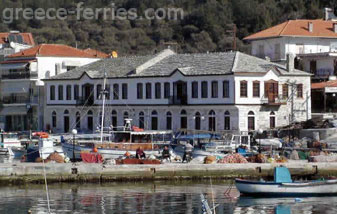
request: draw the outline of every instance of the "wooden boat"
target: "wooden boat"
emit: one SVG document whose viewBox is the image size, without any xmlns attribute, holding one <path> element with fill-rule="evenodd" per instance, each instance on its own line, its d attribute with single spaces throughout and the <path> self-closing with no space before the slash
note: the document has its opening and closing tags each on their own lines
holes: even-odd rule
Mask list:
<svg viewBox="0 0 337 214">
<path fill-rule="evenodd" d="M 245 195 L 260 196 L 267 196 L 290 197 L 316 196 L 337 195 L 337 180 L 316 180 L 300 182 L 296 182 L 292 181 L 291 176 L 289 170 L 285 167 L 275 167 L 274 172 L 274 181 L 269 182 L 267 181 L 254 181 L 239 179 L 235 179 L 235 184 L 240 193 Z"/>
</svg>

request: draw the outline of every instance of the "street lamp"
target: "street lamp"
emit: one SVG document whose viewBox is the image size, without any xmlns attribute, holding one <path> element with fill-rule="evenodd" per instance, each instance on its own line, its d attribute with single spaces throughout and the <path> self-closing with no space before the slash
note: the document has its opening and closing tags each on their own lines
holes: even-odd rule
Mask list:
<svg viewBox="0 0 337 214">
<path fill-rule="evenodd" d="M 258 129 L 259 139 L 259 154 L 261 154 L 261 142 L 260 139 L 261 141 L 261 136 L 263 132 L 263 130 L 262 129 Z"/>
<path fill-rule="evenodd" d="M 76 160 L 75 155 L 75 135 L 77 134 L 77 130 L 75 129 L 72 130 L 73 138 L 73 158 L 72 162 L 75 162 L 75 158 Z"/>
</svg>

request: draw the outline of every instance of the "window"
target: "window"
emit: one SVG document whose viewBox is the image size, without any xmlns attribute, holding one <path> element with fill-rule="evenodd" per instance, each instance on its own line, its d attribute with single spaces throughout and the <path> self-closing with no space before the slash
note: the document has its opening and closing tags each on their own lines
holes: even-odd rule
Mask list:
<svg viewBox="0 0 337 214">
<path fill-rule="evenodd" d="M 187 129 L 187 112 L 184 110 L 182 110 L 181 113 L 181 129 Z"/>
<path fill-rule="evenodd" d="M 55 100 L 55 86 L 53 85 L 51 86 L 50 87 L 50 100 Z"/>
<path fill-rule="evenodd" d="M 55 128 L 56 128 L 57 124 L 57 115 L 55 111 L 53 111 L 52 116 L 52 127 Z"/>
<path fill-rule="evenodd" d="M 289 94 L 288 96 L 288 90 L 289 92 L 288 88 L 288 84 L 283 84 L 282 89 L 282 94 L 283 98 L 288 98 Z"/>
<path fill-rule="evenodd" d="M 303 98 L 303 84 L 297 84 L 297 97 L 299 98 Z"/>
<path fill-rule="evenodd" d="M 172 130 L 172 113 L 171 112 L 167 112 L 166 115 L 166 129 L 168 130 Z"/>
<path fill-rule="evenodd" d="M 87 126 L 88 130 L 93 131 L 93 113 L 90 109 L 87 114 Z"/>
<path fill-rule="evenodd" d="M 201 128 L 201 116 L 199 112 L 196 112 L 195 117 L 194 115 L 195 123 L 195 130 L 200 130 Z"/>
<path fill-rule="evenodd" d="M 158 115 L 157 111 L 152 111 L 151 122 L 151 129 L 154 130 L 158 130 Z"/>
<path fill-rule="evenodd" d="M 60 85 L 58 87 L 58 100 L 63 100 L 63 87 L 64 86 Z"/>
<path fill-rule="evenodd" d="M 230 115 L 229 111 L 226 111 L 224 115 L 224 130 L 230 130 Z"/>
<path fill-rule="evenodd" d="M 250 111 L 249 110 L 248 117 L 248 128 L 249 132 L 251 130 L 255 130 L 255 116 L 254 112 Z"/>
<path fill-rule="evenodd" d="M 275 114 L 276 113 L 272 112 L 270 114 L 270 127 L 271 129 L 275 128 L 276 125 Z"/>
<path fill-rule="evenodd" d="M 157 99 L 161 99 L 161 83 L 155 83 L 155 98 Z"/>
<path fill-rule="evenodd" d="M 313 61 L 310 61 L 310 73 L 315 74 L 316 74 L 317 68 L 317 62 L 315 60 L 311 60 Z"/>
<path fill-rule="evenodd" d="M 63 125 L 64 129 L 64 133 L 65 133 L 69 132 L 70 128 L 69 112 L 68 110 L 67 110 L 65 110 L 64 113 L 64 127 Z"/>
<path fill-rule="evenodd" d="M 123 83 L 122 86 L 122 99 L 128 99 L 128 85 L 125 83 Z"/>
<path fill-rule="evenodd" d="M 223 81 L 223 98 L 229 98 L 229 82 L 230 81 L 227 80 Z"/>
<path fill-rule="evenodd" d="M 253 97 L 260 97 L 260 82 L 258 81 L 254 81 L 253 84 Z"/>
<path fill-rule="evenodd" d="M 96 88 L 96 99 L 102 99 L 101 95 L 102 89 L 102 85 L 98 84 Z"/>
<path fill-rule="evenodd" d="M 71 85 L 67 85 L 66 90 L 66 100 L 71 100 L 71 94 L 72 90 Z"/>
<path fill-rule="evenodd" d="M 113 98 L 114 100 L 118 100 L 119 98 L 119 85 L 118 84 L 114 84 L 113 87 Z"/>
<path fill-rule="evenodd" d="M 198 98 L 198 82 L 192 82 L 192 98 Z"/>
<path fill-rule="evenodd" d="M 216 81 L 212 81 L 212 95 L 211 93 L 212 97 L 213 98 L 217 98 L 218 96 L 218 82 Z"/>
<path fill-rule="evenodd" d="M 143 99 L 143 84 L 141 83 L 137 83 L 137 99 Z"/>
<path fill-rule="evenodd" d="M 240 81 L 240 96 L 243 97 L 247 97 L 247 81 Z"/>
<path fill-rule="evenodd" d="M 117 130 L 117 113 L 114 109 L 111 114 L 112 118 L 111 116 L 112 122 L 111 120 L 112 124 L 113 130 Z"/>
<path fill-rule="evenodd" d="M 105 90 L 106 99 L 110 99 L 110 86 L 111 85 L 107 84 Z"/>
<path fill-rule="evenodd" d="M 215 131 L 216 129 L 216 120 L 215 113 L 212 109 L 209 113 L 209 131 Z"/>
<path fill-rule="evenodd" d="M 203 98 L 207 98 L 208 96 L 208 85 L 207 81 L 204 81 L 201 83 L 202 91 L 201 97 Z"/>
<path fill-rule="evenodd" d="M 123 123 L 125 127 L 126 123 L 126 119 L 130 118 L 129 117 L 129 116 L 128 112 L 124 112 L 123 117 Z"/>
<path fill-rule="evenodd" d="M 166 98 L 166 99 L 170 97 L 170 84 L 171 83 L 168 82 L 164 83 L 164 98 Z"/>
<path fill-rule="evenodd" d="M 80 121 L 81 119 L 80 113 L 78 111 L 76 114 L 76 129 L 80 129 L 81 125 Z"/>
<path fill-rule="evenodd" d="M 151 99 L 152 97 L 152 90 L 151 83 L 146 83 L 146 99 Z"/>
<path fill-rule="evenodd" d="M 77 100 L 79 99 L 79 85 L 74 85 L 74 99 Z"/>
<path fill-rule="evenodd" d="M 145 129 L 144 128 L 144 119 L 145 121 L 144 116 L 144 112 L 140 112 L 139 115 L 139 128 Z"/>
</svg>

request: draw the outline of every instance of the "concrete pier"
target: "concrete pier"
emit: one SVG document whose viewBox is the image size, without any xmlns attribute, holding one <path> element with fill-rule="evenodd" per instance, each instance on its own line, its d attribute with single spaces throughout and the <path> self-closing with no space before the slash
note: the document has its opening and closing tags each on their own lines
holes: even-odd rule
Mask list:
<svg viewBox="0 0 337 214">
<path fill-rule="evenodd" d="M 293 176 L 302 177 L 311 176 L 324 177 L 337 176 L 337 163 L 309 163 L 301 161 L 295 162 L 276 164 L 260 164 L 256 163 L 238 164 L 175 164 L 175 163 L 156 165 L 105 165 L 101 164 L 71 163 L 57 164 L 59 163 L 49 163 L 45 164 L 46 175 L 49 183 L 54 182 L 83 182 L 128 181 L 159 180 L 205 179 L 211 177 L 215 179 L 251 178 L 267 177 L 273 175 L 273 168 L 278 165 L 283 165 L 289 168 Z M 0 184 L 4 185 L 13 184 L 36 183 L 44 183 L 44 172 L 42 163 L 21 163 L 7 164 L 0 164 Z"/>
</svg>

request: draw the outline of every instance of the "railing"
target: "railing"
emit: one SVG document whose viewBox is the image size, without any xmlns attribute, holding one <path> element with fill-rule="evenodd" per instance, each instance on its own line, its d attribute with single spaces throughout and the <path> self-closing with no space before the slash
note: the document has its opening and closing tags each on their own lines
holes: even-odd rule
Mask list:
<svg viewBox="0 0 337 214">
<path fill-rule="evenodd" d="M 261 103 L 267 105 L 282 105 L 287 103 L 287 97 L 282 96 L 284 95 L 272 94 L 266 94 L 268 95 L 263 95 L 261 99 Z"/>
<path fill-rule="evenodd" d="M 188 104 L 187 100 L 187 96 L 186 95 L 184 96 L 171 96 L 167 99 L 169 99 L 169 105 L 186 105 Z"/>
<path fill-rule="evenodd" d="M 12 96 L 10 97 L 3 97 L 2 101 L 1 99 L 0 102 L 2 104 L 38 104 L 38 97 L 36 96 L 29 97 L 25 96 Z"/>
<path fill-rule="evenodd" d="M 89 96 L 91 97 L 86 98 L 88 97 L 78 97 L 76 100 L 76 105 L 82 106 L 86 105 L 84 106 L 90 106 L 94 104 L 94 96 Z"/>
<path fill-rule="evenodd" d="M 4 74 L 2 75 L 2 79 L 25 79 L 38 78 L 38 73 L 31 73 L 27 72 L 24 72 L 20 73 L 16 73 Z"/>
</svg>

